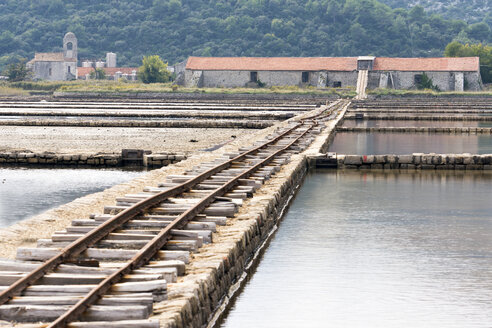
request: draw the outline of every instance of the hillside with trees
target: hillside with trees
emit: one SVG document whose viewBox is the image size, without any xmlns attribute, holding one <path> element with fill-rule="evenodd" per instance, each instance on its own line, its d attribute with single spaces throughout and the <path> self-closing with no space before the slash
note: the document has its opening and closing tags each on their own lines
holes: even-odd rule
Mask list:
<svg viewBox="0 0 492 328">
<path fill-rule="evenodd" d="M 446 18 L 455 19 L 462 19 L 469 23 L 478 23 L 484 21 L 492 28 L 492 0 L 382 0 L 380 1 L 394 8 L 403 8 L 408 9 L 417 5 L 422 6 L 427 12 L 432 13 L 439 14 Z"/>
<path fill-rule="evenodd" d="M 101 59 L 107 51 L 117 52 L 119 65 L 139 66 L 144 55 L 158 55 L 171 64 L 182 61 L 191 55 L 200 56 L 349 56 L 366 55 L 389 56 L 441 56 L 447 44 L 456 39 L 465 42 L 492 42 L 489 25 L 474 27 L 460 20 L 447 20 L 435 15 L 427 14 L 421 6 L 410 9 L 393 9 L 375 0 L 157 0 L 106 0 L 4 0 L 0 4 L 0 65 L 6 65 L 15 57 L 33 58 L 34 52 L 60 51 L 63 35 L 68 31 L 75 32 L 79 41 L 79 59 Z"/>
</svg>

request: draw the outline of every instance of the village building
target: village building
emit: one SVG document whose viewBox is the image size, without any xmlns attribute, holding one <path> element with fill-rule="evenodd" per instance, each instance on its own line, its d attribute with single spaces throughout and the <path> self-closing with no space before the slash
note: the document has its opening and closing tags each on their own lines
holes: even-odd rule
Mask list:
<svg viewBox="0 0 492 328">
<path fill-rule="evenodd" d="M 368 71 L 367 84 L 368 89 L 381 88 L 406 89 L 415 89 L 425 73 L 431 80 L 433 84 L 443 91 L 481 90 L 482 86 L 479 57 L 453 58 L 396 58 L 374 57 L 274 57 L 267 58 L 253 57 L 190 57 L 185 65 L 177 66 L 181 69 L 176 71 L 178 83 L 182 84 L 188 87 L 223 87 L 286 86 L 341 87 L 356 87 L 359 71 Z"/>
<path fill-rule="evenodd" d="M 130 81 L 137 81 L 137 74 L 138 68 L 128 67 L 104 67 L 106 66 L 98 67 L 92 67 L 78 67 L 78 79 L 87 80 L 94 79 L 94 74 L 91 75 L 91 73 L 94 73 L 96 68 L 103 70 L 105 75 L 105 79 L 117 81 L 121 78 Z"/>
<path fill-rule="evenodd" d="M 96 78 L 94 76 L 96 69 L 100 69 L 104 72 L 105 80 L 111 80 L 117 81 L 120 79 L 124 79 L 130 81 L 136 81 L 138 68 L 134 67 L 117 67 L 116 62 L 116 54 L 112 52 L 108 52 L 106 55 L 106 61 L 100 60 L 90 61 L 92 60 L 84 60 L 82 63 L 82 67 L 79 67 L 78 72 L 77 79 L 82 80 L 88 80 Z"/>
<path fill-rule="evenodd" d="M 25 65 L 33 72 L 33 79 L 38 80 L 44 80 L 53 81 L 58 80 L 62 81 L 71 80 L 75 80 L 77 76 L 77 63 L 78 59 L 77 40 L 76 35 L 70 32 L 63 37 L 63 52 L 49 53 L 35 53 L 35 57 Z"/>
<path fill-rule="evenodd" d="M 94 75 L 97 69 L 101 69 L 105 75 L 105 79 L 117 81 L 122 78 L 131 81 L 136 81 L 138 68 L 130 67 L 117 67 L 117 54 L 110 52 L 106 54 L 106 61 L 100 60 L 93 61 L 87 60 L 82 61 L 82 67 L 78 67 L 78 79 L 87 80 L 95 78 Z"/>
</svg>

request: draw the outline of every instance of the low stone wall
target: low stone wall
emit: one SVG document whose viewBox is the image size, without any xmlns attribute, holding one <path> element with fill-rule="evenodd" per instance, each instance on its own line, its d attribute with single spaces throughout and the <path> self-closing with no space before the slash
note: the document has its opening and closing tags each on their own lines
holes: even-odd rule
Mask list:
<svg viewBox="0 0 492 328">
<path fill-rule="evenodd" d="M 214 243 L 202 247 L 198 253 L 193 254 L 193 259 L 186 268 L 188 274 L 177 283 L 168 285 L 168 300 L 154 306 L 154 318 L 159 319 L 161 327 L 172 328 L 197 327 L 212 327 L 214 323 L 228 307 L 230 301 L 234 296 L 239 286 L 245 283 L 245 269 L 258 260 L 255 254 L 273 232 L 276 224 L 281 220 L 283 211 L 289 203 L 303 179 L 308 169 L 307 161 L 310 154 L 319 154 L 327 139 L 342 115 L 337 119 L 326 123 L 326 127 L 303 154 L 293 155 L 289 163 L 283 166 L 281 170 L 270 179 L 255 193 L 253 198 L 247 199 L 234 219 L 229 220 L 227 226 L 219 226 L 217 232 L 214 236 Z"/>
<path fill-rule="evenodd" d="M 492 170 L 492 154 L 479 155 L 473 154 L 431 154 L 416 153 L 409 155 L 331 155 L 336 157 L 338 167 L 342 169 L 407 169 L 416 170 L 420 169 L 429 170 Z"/>
<path fill-rule="evenodd" d="M 391 133 L 395 132 L 408 133 L 459 133 L 482 134 L 492 134 L 492 128 L 470 127 L 338 127 L 336 131 L 343 132 L 386 132 Z"/>
<path fill-rule="evenodd" d="M 307 171 L 306 161 L 297 159 L 287 169 L 280 181 L 272 181 L 267 191 L 261 192 L 248 202 L 247 209 L 243 208 L 234 219 L 235 223 L 221 228 L 221 233 L 226 236 L 215 241 L 199 252 L 193 255 L 193 259 L 187 267 L 187 274 L 179 284 L 169 284 L 168 294 L 169 300 L 162 303 L 154 305 L 154 314 L 160 321 L 161 327 L 173 328 L 198 327 L 210 326 L 210 321 L 216 312 L 218 318 L 221 313 L 216 311 L 227 306 L 228 299 L 233 296 L 230 288 L 240 280 L 257 250 L 269 236 L 282 216 L 281 213 L 288 204 Z M 186 301 L 182 300 L 183 295 L 187 296 Z"/>
<path fill-rule="evenodd" d="M 0 121 L 0 126 L 60 126 L 83 127 L 124 127 L 147 128 L 232 128 L 255 129 L 263 129 L 274 125 L 278 121 L 272 120 L 255 121 L 251 120 L 237 121 L 231 120 L 172 120 L 160 121 L 150 120 L 146 121 L 130 120 L 67 120 L 45 119 L 34 120 L 30 119 L 20 119 L 22 120 Z"/>
<path fill-rule="evenodd" d="M 183 154 L 174 154 L 168 153 L 170 154 L 154 154 L 144 155 L 143 160 L 143 166 L 156 168 L 157 167 L 163 167 L 172 164 L 177 163 L 187 158 L 187 156 Z"/>
<path fill-rule="evenodd" d="M 10 152 L 0 152 L 0 165 L 44 165 L 49 166 L 53 165 L 68 166 L 112 167 L 122 166 L 125 164 L 121 153 L 105 154 L 59 154 L 48 152 L 37 153 L 21 151 L 14 151 Z M 188 157 L 184 154 L 167 153 L 165 154 L 156 154 L 144 155 L 142 166 L 157 168 L 180 162 Z"/>
<path fill-rule="evenodd" d="M 292 103 L 298 101 L 322 104 L 326 104 L 327 100 L 332 101 L 339 97 L 336 95 L 324 95 L 304 93 L 295 94 L 277 93 L 254 93 L 250 94 L 244 93 L 203 93 L 198 91 L 193 93 L 175 92 L 116 92 L 112 93 L 102 92 L 54 92 L 54 98 L 77 99 L 129 99 L 148 99 L 181 100 L 190 101 L 199 100 L 197 101 L 212 100 L 220 101 L 227 100 L 245 100 L 254 102 L 259 101 L 288 101 Z"/>
</svg>

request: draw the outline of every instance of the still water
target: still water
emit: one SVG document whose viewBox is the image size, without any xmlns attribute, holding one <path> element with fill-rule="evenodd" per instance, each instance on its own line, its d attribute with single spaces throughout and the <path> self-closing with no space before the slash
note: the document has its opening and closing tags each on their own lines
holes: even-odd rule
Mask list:
<svg viewBox="0 0 492 328">
<path fill-rule="evenodd" d="M 235 302 L 221 327 L 414 327 L 492 327 L 492 174 L 418 172 L 414 173 L 396 173 L 317 171 L 309 175 L 250 280 Z"/>
<path fill-rule="evenodd" d="M 470 121 L 435 121 L 413 120 L 344 120 L 342 127 L 411 127 L 469 127 L 492 128 L 492 122 Z"/>
<path fill-rule="evenodd" d="M 377 132 L 373 133 L 361 132 L 338 132 L 328 151 L 344 154 L 367 155 L 394 154 L 431 153 L 438 153 L 443 154 L 450 153 L 457 154 L 461 153 L 482 154 L 492 154 L 492 134 L 461 134 L 407 133 Z"/>
<path fill-rule="evenodd" d="M 143 173 L 139 171 L 125 171 L 114 169 L 44 169 L 22 168 L 0 168 L 0 228 L 9 226 L 19 221 L 66 203 L 85 195 L 103 190 L 112 186 L 129 180 Z"/>
</svg>

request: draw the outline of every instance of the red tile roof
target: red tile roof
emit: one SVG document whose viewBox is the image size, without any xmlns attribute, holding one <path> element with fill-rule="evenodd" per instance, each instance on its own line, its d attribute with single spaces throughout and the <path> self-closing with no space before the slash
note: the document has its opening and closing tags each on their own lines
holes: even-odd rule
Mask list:
<svg viewBox="0 0 492 328">
<path fill-rule="evenodd" d="M 66 58 L 65 59 L 63 51 L 58 53 L 35 53 L 35 59 L 34 57 L 33 61 L 55 62 L 71 61 L 75 61 L 75 59 L 71 58 Z"/>
<path fill-rule="evenodd" d="M 391 58 L 377 57 L 375 60 L 373 69 L 383 71 L 479 71 L 479 57 L 446 58 L 448 57 L 438 58 Z"/>
<path fill-rule="evenodd" d="M 138 68 L 127 67 L 123 67 L 109 68 L 105 67 L 103 68 L 102 68 L 107 76 L 114 76 L 116 72 L 120 72 L 123 74 L 127 74 L 131 75 L 133 70 L 138 71 Z M 90 67 L 78 67 L 77 71 L 77 75 L 80 77 L 84 77 L 92 72 L 93 72 L 94 68 Z"/>
<path fill-rule="evenodd" d="M 190 57 L 187 62 L 186 69 L 191 70 L 211 70 L 254 71 L 354 71 L 357 69 L 357 57 Z M 390 71 L 479 71 L 479 57 L 451 58 L 392 58 L 376 57 L 373 70 Z"/>
<path fill-rule="evenodd" d="M 186 69 L 191 70 L 225 70 L 248 71 L 320 71 L 324 70 L 333 71 L 355 71 L 357 67 L 357 57 L 189 57 L 187 64 Z"/>
</svg>

